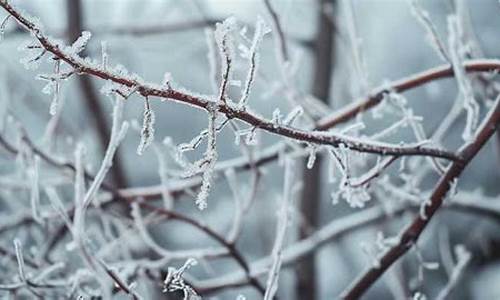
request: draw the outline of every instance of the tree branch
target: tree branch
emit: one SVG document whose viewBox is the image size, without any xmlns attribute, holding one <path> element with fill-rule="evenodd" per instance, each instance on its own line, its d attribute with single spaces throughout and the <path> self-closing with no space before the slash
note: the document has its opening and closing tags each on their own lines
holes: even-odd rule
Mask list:
<svg viewBox="0 0 500 300">
<path fill-rule="evenodd" d="M 290 138 L 302 142 L 325 145 L 336 147 L 342 144 L 349 149 L 361 152 L 388 155 L 404 156 L 419 155 L 443 158 L 456 161 L 461 159 L 452 153 L 440 149 L 426 148 L 417 144 L 405 146 L 398 146 L 384 143 L 362 140 L 338 134 L 315 131 L 311 132 L 287 126 L 275 124 L 248 111 L 228 104 L 220 104 L 217 108 L 218 112 L 225 114 L 230 119 L 235 118 L 253 126 L 274 134 Z M 169 99 L 191 105 L 209 111 L 213 101 L 170 88 L 148 83 L 137 77 L 125 76 L 112 71 L 108 71 L 102 68 L 97 64 L 84 59 L 76 54 L 64 50 L 65 46 L 45 35 L 40 27 L 21 14 L 12 6 L 3 0 L 0 5 L 37 38 L 43 48 L 71 66 L 81 74 L 89 74 L 121 85 L 135 90 L 144 97 L 157 97 Z"/>
<path fill-rule="evenodd" d="M 486 143 L 496 130 L 500 119 L 500 95 L 484 121 L 477 132 L 474 140 L 464 145 L 459 151 L 460 155 L 463 157 L 463 161 L 452 163 L 436 185 L 430 199 L 429 204 L 424 207 L 423 213 L 418 215 L 399 235 L 399 242 L 384 253 L 380 260 L 380 265 L 376 267 L 371 267 L 364 272 L 341 294 L 341 298 L 346 299 L 358 299 L 369 289 L 374 282 L 380 278 L 389 267 L 403 255 L 414 245 L 423 231 L 429 223 L 433 216 L 442 205 L 443 201 L 451 187 L 452 182 L 461 175 L 464 169 Z"/>
</svg>

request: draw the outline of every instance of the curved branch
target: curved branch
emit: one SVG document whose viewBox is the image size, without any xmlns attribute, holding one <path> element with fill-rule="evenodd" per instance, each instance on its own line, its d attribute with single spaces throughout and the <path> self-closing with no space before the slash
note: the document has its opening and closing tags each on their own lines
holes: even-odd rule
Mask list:
<svg viewBox="0 0 500 300">
<path fill-rule="evenodd" d="M 191 105 L 208 111 L 213 104 L 213 101 L 194 95 L 188 94 L 182 91 L 147 83 L 136 76 L 124 76 L 116 72 L 105 70 L 97 64 L 83 58 L 78 55 L 66 50 L 65 46 L 45 35 L 40 27 L 21 14 L 5 0 L 1 0 L 0 5 L 33 35 L 40 43 L 43 48 L 71 66 L 80 73 L 92 75 L 133 89 L 145 97 L 158 97 Z M 352 150 L 369 153 L 400 156 L 407 155 L 419 155 L 443 158 L 455 161 L 461 159 L 454 154 L 440 149 L 428 148 L 417 145 L 398 146 L 384 143 L 366 141 L 342 135 L 317 131 L 311 132 L 287 126 L 279 125 L 258 116 L 244 109 L 221 102 L 218 106 L 218 112 L 225 114 L 230 119 L 235 118 L 253 126 L 274 134 L 290 138 L 302 142 L 325 145 L 330 145 L 336 147 L 342 144 Z"/>
<path fill-rule="evenodd" d="M 379 104 L 383 99 L 385 94 L 392 92 L 400 93 L 420 86 L 436 80 L 454 76 L 453 68 L 449 65 L 445 64 L 409 76 L 389 83 L 377 88 L 369 95 L 361 98 L 328 116 L 320 120 L 317 125 L 317 130 L 325 130 L 339 124 L 350 120 L 359 114 Z M 500 71 L 500 60 L 494 59 L 479 59 L 477 60 L 469 60 L 464 63 L 464 68 L 467 73 L 486 72 Z"/>
</svg>

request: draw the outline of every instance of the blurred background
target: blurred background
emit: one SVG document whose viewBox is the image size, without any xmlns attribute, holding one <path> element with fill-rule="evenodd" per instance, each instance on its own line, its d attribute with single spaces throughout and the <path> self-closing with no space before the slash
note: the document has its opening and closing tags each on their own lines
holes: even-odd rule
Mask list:
<svg viewBox="0 0 500 300">
<path fill-rule="evenodd" d="M 166 72 L 171 73 L 173 86 L 199 94 L 214 95 L 213 82 L 220 77 L 211 70 L 213 40 L 209 37 L 216 24 L 231 16 L 236 18 L 239 31 L 245 27 L 250 38 L 260 15 L 273 31 L 262 39 L 257 76 L 248 102 L 252 110 L 270 120 L 276 108 L 286 115 L 294 108 L 287 99 L 291 92 L 313 103 L 321 117 L 392 81 L 445 63 L 429 42 L 426 30 L 416 16 L 409 1 L 389 0 L 336 1 L 332 0 L 270 0 L 279 17 L 287 49 L 285 64 L 271 14 L 262 0 L 59 0 L 11 1 L 30 14 L 39 18 L 47 33 L 70 44 L 86 29 L 93 35 L 82 55 L 100 59 L 102 41 L 106 41 L 110 65 L 122 64 L 130 73 L 136 73 L 149 82 L 161 83 Z M 61 85 L 58 121 L 52 129 L 49 111 L 51 96 L 41 92 L 46 82 L 35 79 L 37 74 L 53 72 L 50 57 L 44 57 L 36 71 L 25 69 L 20 61 L 27 55 L 18 48 L 32 38 L 11 19 L 6 26 L 0 46 L 0 95 L 3 138 L 15 145 L 18 132 L 14 123 L 19 122 L 32 142 L 60 159 L 73 161 L 75 144 L 81 141 L 87 149 L 86 166 L 92 175 L 97 171 L 108 142 L 111 123 L 112 100 L 101 92 L 105 81 L 86 76 L 73 76 Z M 368 292 L 364 299 L 409 299 L 420 293 L 433 300 L 450 279 L 445 260 L 455 261 L 454 246 L 463 245 L 472 256 L 449 299 L 500 299 L 500 254 L 499 215 L 457 210 L 444 210 L 436 216 L 419 240 L 417 251 L 411 251 L 391 268 Z M 372 260 L 366 249 L 375 245 L 379 231 L 386 237 L 394 236 L 418 211 L 410 211 L 387 216 L 326 241 L 299 259 L 283 265 L 277 295 L 279 299 L 334 299 Z M 150 147 L 141 157 L 136 154 L 145 101 L 134 93 L 126 102 L 124 118 L 133 124 L 120 147 L 105 182 L 120 189 L 161 185 L 158 156 L 162 157 L 173 179 L 179 167 L 162 142 L 167 137 L 175 144 L 187 143 L 207 127 L 206 113 L 182 104 L 154 99 L 150 101 L 155 114 L 155 144 L 159 152 Z M 353 208 L 343 199 L 333 205 L 331 194 L 338 190 L 338 181 L 331 183 L 331 165 L 326 155 L 320 154 L 312 170 L 305 168 L 307 157 L 295 159 L 295 184 L 300 187 L 293 195 L 294 200 L 284 246 L 290 246 L 331 222 L 378 205 L 388 206 L 402 201 L 398 197 L 369 190 L 371 198 L 364 208 Z M 447 16 L 457 13 L 467 32 L 467 58 L 496 58 L 499 53 L 500 4 L 495 0 L 421 0 L 418 5 L 427 12 L 444 44 L 448 44 Z M 235 244 L 249 263 L 270 255 L 276 235 L 277 214 L 283 189 L 283 166 L 275 161 L 260 167 L 261 176 L 252 207 L 243 217 L 242 232 Z M 200 212 L 194 204 L 195 190 L 175 197 L 172 209 L 195 219 L 221 233 L 227 232 L 231 226 L 236 202 L 224 174 L 219 174 L 213 185 L 206 210 Z M 429 137 L 440 126 L 458 95 L 456 80 L 449 77 L 403 93 L 414 114 L 423 117 L 422 127 Z M 495 136 L 474 160 L 458 182 L 459 193 L 500 203 L 499 139 Z M 0 217 L 9 220 L 30 212 L 30 189 L 16 187 L 15 182 L 25 180 L 15 157 L 0 146 Z M 174 251 L 216 246 L 214 241 L 195 228 L 178 222 L 156 222 L 147 228 L 158 245 Z M 57 226 L 46 224 L 36 233 L 26 233 L 30 225 L 20 224 L 0 232 L 0 244 L 11 250 L 14 237 L 26 240 L 25 256 L 35 256 Z M 200 259 L 199 264 L 189 270 L 194 286 L 240 270 L 231 257 Z M 57 186 L 64 204 L 72 203 L 71 183 L 61 179 L 58 169 L 41 166 L 40 184 Z M 129 233 L 118 241 L 132 258 L 159 258 L 135 233 Z M 234 143 L 235 133 L 227 127 L 218 135 L 219 162 L 242 156 L 242 148 Z M 259 300 L 261 295 L 249 285 L 223 288 L 205 295 L 206 299 L 235 299 L 239 295 Z M 162 294 L 159 283 L 138 277 L 136 291 L 146 299 L 182 299 L 180 294 Z M 365 122 L 364 134 L 371 135 L 396 122 L 399 118 L 390 114 L 378 119 L 368 112 L 350 123 Z M 490 74 L 485 85 L 475 79 L 473 86 L 484 115 L 488 102 L 495 98 L 495 74 Z M 461 136 L 464 120 L 462 115 L 439 142 L 447 149 L 455 150 L 463 143 Z M 71 238 L 66 234 L 52 254 L 53 261 L 70 260 L 76 255 L 67 249 Z M 411 176 L 416 168 L 402 172 L 397 162 L 387 170 L 385 180 L 402 186 L 401 172 Z M 263 132 L 257 132 L 258 144 L 249 146 L 254 153 L 282 139 Z M 235 175 L 243 196 L 252 192 L 252 172 L 239 172 Z M 439 176 L 429 171 L 418 183 L 421 196 L 431 189 Z M 402 128 L 385 140 L 389 142 L 415 141 L 410 128 Z M 360 174 L 376 161 L 376 156 L 358 156 L 353 172 Z M 249 64 L 239 57 L 234 63 L 234 78 L 243 81 Z M 88 225 L 98 236 L 103 229 L 97 219 L 90 219 Z M 236 81 L 230 88 L 229 95 L 238 99 L 241 88 Z M 203 154 L 205 146 L 186 155 L 193 162 Z M 168 266 L 179 267 L 185 262 L 173 260 L 158 268 L 165 273 Z M 114 213 L 129 216 L 128 208 L 117 205 L 111 208 Z M 13 262 L 0 257 L 0 264 L 15 271 Z M 2 283 L 7 283 L 13 275 L 1 272 Z M 157 194 L 151 202 L 161 207 L 161 195 Z M 49 206 L 46 194 L 41 194 L 41 205 Z M 104 255 L 103 259 L 113 265 L 114 255 Z M 288 83 L 284 83 L 283 71 L 288 74 Z M 440 267 L 428 266 L 430 262 L 438 262 Z M 413 165 L 424 164 L 425 160 L 416 160 Z M 114 229 L 112 236 L 116 237 L 121 229 Z M 9 222 L 0 221 L 0 228 Z"/>
</svg>

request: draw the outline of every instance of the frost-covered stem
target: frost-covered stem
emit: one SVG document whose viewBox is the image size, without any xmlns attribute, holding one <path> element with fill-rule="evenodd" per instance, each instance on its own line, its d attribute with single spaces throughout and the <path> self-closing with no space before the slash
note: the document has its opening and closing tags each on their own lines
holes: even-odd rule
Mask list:
<svg viewBox="0 0 500 300">
<path fill-rule="evenodd" d="M 54 69 L 54 73 L 55 77 L 54 78 L 53 97 L 52 102 L 51 102 L 49 111 L 50 115 L 55 116 L 58 110 L 59 105 L 60 89 L 60 67 L 61 63 L 60 59 L 56 59 Z"/>
<path fill-rule="evenodd" d="M 198 194 L 195 203 L 201 211 L 207 207 L 207 199 L 209 195 L 211 189 L 213 172 L 218 157 L 216 140 L 217 130 L 216 125 L 217 113 L 215 107 L 209 111 L 208 123 L 207 136 L 207 146 L 206 150 L 204 154 L 204 158 L 198 163 L 202 171 L 202 180 L 200 190 Z"/>
<path fill-rule="evenodd" d="M 8 15 L 5 17 L 4 18 L 0 24 L 0 43 L 3 40 L 5 32 L 5 28 L 11 15 Z"/>
<path fill-rule="evenodd" d="M 39 172 L 40 160 L 39 156 L 35 155 L 33 158 L 32 176 L 32 180 L 31 197 L 30 195 L 31 201 L 31 205 L 33 217 L 38 223 L 42 223 L 42 221 L 40 209 L 40 195 Z"/>
<path fill-rule="evenodd" d="M 364 174 L 358 178 L 351 179 L 349 182 L 351 187 L 355 188 L 364 186 L 365 185 L 375 178 L 376 178 L 382 174 L 383 170 L 384 170 L 390 166 L 397 158 L 396 156 L 393 156 L 386 158 L 379 163 L 374 167 Z"/>
<path fill-rule="evenodd" d="M 496 130 L 500 121 L 500 97 L 497 97 L 495 103 L 472 140 L 464 145 L 458 152 L 465 160 L 452 163 L 436 185 L 429 199 L 429 205 L 425 206 L 424 211 L 425 218 L 420 214 L 404 229 L 399 233 L 399 242 L 394 246 L 387 250 L 380 259 L 380 268 L 370 267 L 358 277 L 340 296 L 344 299 L 357 299 L 363 295 L 371 286 L 374 282 L 380 278 L 390 266 L 414 246 L 420 235 L 426 227 L 436 212 L 441 206 L 452 185 L 450 183 L 460 176 L 463 170 L 474 157 L 479 152 Z"/>
<path fill-rule="evenodd" d="M 363 53 L 362 52 L 362 42 L 358 35 L 355 18 L 353 5 L 355 3 L 349 0 L 344 0 L 343 3 L 346 21 L 346 25 L 354 64 L 355 68 L 354 68 L 356 76 L 359 81 L 358 86 L 358 91 L 363 94 L 367 92 L 369 87 L 368 75 Z"/>
<path fill-rule="evenodd" d="M 253 85 L 255 78 L 259 61 L 259 54 L 258 49 L 262 40 L 263 36 L 267 33 L 267 29 L 265 24 L 263 20 L 259 18 L 256 25 L 256 29 L 253 37 L 251 46 L 249 50 L 248 57 L 246 57 L 249 61 L 249 65 L 246 79 L 240 100 L 239 105 L 243 110 L 247 104 L 250 92 L 250 90 Z"/>
<path fill-rule="evenodd" d="M 479 115 L 480 111 L 479 106 L 475 98 L 471 83 L 467 77 L 463 65 L 466 53 L 466 49 L 462 42 L 463 34 L 463 30 L 456 16 L 449 16 L 448 19 L 449 41 L 449 46 L 451 62 L 454 72 L 458 87 L 462 97 L 460 99 L 467 114 L 466 121 L 466 125 L 464 129 L 462 137 L 466 141 L 473 137 L 476 128 L 479 121 Z"/>
<path fill-rule="evenodd" d="M 56 113 L 51 117 L 46 126 L 42 138 L 42 142 L 47 145 L 48 145 L 49 149 L 53 144 L 54 139 L 53 138 L 54 134 L 61 119 L 62 113 L 62 109 L 65 101 L 65 97 L 59 96 Z"/>
<path fill-rule="evenodd" d="M 392 155 L 422 155 L 440 157 L 451 159 L 459 159 L 451 154 L 437 149 L 429 149 L 418 147 L 401 147 L 393 145 L 387 145 L 379 146 L 367 141 L 357 141 L 353 143 L 353 139 L 349 137 L 330 134 L 315 133 L 286 126 L 277 126 L 272 122 L 262 118 L 247 111 L 242 111 L 228 104 L 223 104 L 218 106 L 218 112 L 222 113 L 231 118 L 237 118 L 257 128 L 282 136 L 294 139 L 299 141 L 319 144 L 337 146 L 341 144 L 346 144 L 348 148 L 356 151 Z M 111 81 L 129 87 L 137 88 L 138 93 L 144 96 L 152 96 L 169 99 L 174 99 L 207 110 L 212 105 L 212 101 L 169 88 L 163 88 L 156 85 L 148 84 L 138 80 L 101 69 L 100 67 L 92 63 L 85 62 L 81 57 L 63 50 L 63 46 L 56 42 L 46 37 L 38 26 L 31 22 L 23 16 L 9 4 L 2 2 L 0 5 L 14 17 L 17 21 L 34 34 L 44 48 L 75 68 L 81 73 L 85 73 Z M 500 68 L 500 63 L 493 66 L 490 63 L 486 69 L 490 70 L 496 68 Z"/>
<path fill-rule="evenodd" d="M 216 54 L 214 44 L 214 33 L 212 29 L 207 29 L 205 30 L 205 34 L 208 51 L 207 53 L 207 57 L 209 65 L 209 78 L 212 90 L 213 94 L 217 94 L 218 90 L 217 77 L 217 65 Z"/>
<path fill-rule="evenodd" d="M 96 135 L 99 139 L 99 150 L 104 153 L 108 144 L 110 133 L 110 129 L 107 122 L 108 115 L 101 100 L 101 98 L 96 87 L 96 83 L 92 81 L 91 76 L 80 76 L 77 78 L 79 90 L 82 96 L 80 99 L 84 105 L 90 118 L 89 123 L 93 125 Z M 67 30 L 63 35 L 71 45 L 72 53 L 84 57 L 88 55 L 84 48 L 91 36 L 90 31 L 82 31 L 89 25 L 85 23 L 85 9 L 86 1 L 78 0 L 65 0 L 66 12 L 66 18 Z M 111 183 L 117 186 L 122 187 L 127 186 L 126 172 L 122 164 L 118 152 L 117 156 L 118 158 L 115 162 L 111 171 Z M 100 62 L 95 64 L 105 69 L 107 68 Z M 74 71 L 78 72 L 77 67 Z"/>
<path fill-rule="evenodd" d="M 101 185 L 108 171 L 111 167 L 113 158 L 117 148 L 124 137 L 128 129 L 128 122 L 122 122 L 123 105 L 123 101 L 118 97 L 116 97 L 114 105 L 112 127 L 111 134 L 108 146 L 104 157 L 100 167 L 93 181 L 85 195 L 84 202 L 84 207 L 88 206 L 94 197 Z"/>
<path fill-rule="evenodd" d="M 412 13 L 427 32 L 428 40 L 430 44 L 436 51 L 442 60 L 446 62 L 450 62 L 450 60 L 445 47 L 439 35 L 435 26 L 430 17 L 429 13 L 421 7 L 418 0 L 409 0 L 410 5 Z"/>
<path fill-rule="evenodd" d="M 136 201 L 131 204 L 132 210 L 132 216 L 134 220 L 135 225 L 137 228 L 144 243 L 148 246 L 159 255 L 167 258 L 171 256 L 169 251 L 163 248 L 155 242 L 153 238 L 149 234 L 144 221 L 142 215 L 139 205 Z"/>
<path fill-rule="evenodd" d="M 232 225 L 227 235 L 227 242 L 234 244 L 240 232 L 243 219 L 243 195 L 240 190 L 235 173 L 234 169 L 228 169 L 225 173 L 226 179 L 233 195 L 234 201 L 234 213 Z"/>
<path fill-rule="evenodd" d="M 26 282 L 27 280 L 26 274 L 25 271 L 25 264 L 23 254 L 21 241 L 18 238 L 14 239 L 14 245 L 17 262 L 18 266 L 18 270 L 19 276 L 22 282 Z"/>
<path fill-rule="evenodd" d="M 275 33 L 275 42 L 277 45 L 278 52 L 277 50 L 281 66 L 289 61 L 289 55 L 284 32 L 282 25 L 281 27 L 280 19 L 272 4 L 271 5 L 271 0 L 264 0 L 265 5 L 268 12 L 271 17 L 274 31 Z"/>
<path fill-rule="evenodd" d="M 277 63 L 282 79 L 282 83 L 286 98 L 290 105 L 302 107 L 305 113 L 304 115 L 312 124 L 315 119 L 314 114 L 306 103 L 304 106 L 304 97 L 301 97 L 300 93 L 293 82 L 292 77 L 290 73 L 291 59 L 286 41 L 285 33 L 278 14 L 271 3 L 271 0 L 263 0 L 267 11 L 271 18 L 274 35 L 274 40 L 276 45 L 275 50 Z"/>
<path fill-rule="evenodd" d="M 173 205 L 173 198 L 169 190 L 169 179 L 167 173 L 167 163 L 163 155 L 163 154 L 157 146 L 153 144 L 153 149 L 157 157 L 158 163 L 158 171 L 162 188 L 161 190 L 161 194 L 165 209 L 172 209 Z"/>
<path fill-rule="evenodd" d="M 222 22 L 217 24 L 214 34 L 215 39 L 217 43 L 221 60 L 221 80 L 219 90 L 218 98 L 219 102 L 227 104 L 226 93 L 227 95 L 227 89 L 230 79 L 231 81 L 233 54 L 233 47 L 231 34 L 234 27 L 235 22 L 234 18 L 230 18 Z"/>
<path fill-rule="evenodd" d="M 143 116 L 143 123 L 141 131 L 141 135 L 140 142 L 137 149 L 137 154 L 142 155 L 146 149 L 154 140 L 154 130 L 155 116 L 154 112 L 151 107 L 148 97 L 146 97 L 144 102 L 145 106 Z"/>
<path fill-rule="evenodd" d="M 74 166 L 75 170 L 74 189 L 74 211 L 72 233 L 75 238 L 78 238 L 83 233 L 84 211 L 85 185 L 83 160 L 84 150 L 85 150 L 82 144 L 78 144 L 75 151 L 75 162 Z"/>
<path fill-rule="evenodd" d="M 104 262 L 98 259 L 97 260 L 98 264 L 103 268 L 105 272 L 111 279 L 116 287 L 132 297 L 135 300 L 142 299 L 135 291 L 130 288 L 129 287 L 125 281 L 113 270 L 107 266 Z"/>
<path fill-rule="evenodd" d="M 440 292 L 435 299 L 442 300 L 448 299 L 449 294 L 451 293 L 453 289 L 457 284 L 462 276 L 466 267 L 470 261 L 472 257 L 471 253 L 465 249 L 465 247 L 461 245 L 457 245 L 455 248 L 455 252 L 457 257 L 457 262 L 452 271 L 448 282 L 444 288 Z"/>
<path fill-rule="evenodd" d="M 289 216 L 289 207 L 291 202 L 294 167 L 292 160 L 286 158 L 285 164 L 284 187 L 278 216 L 278 220 L 276 228 L 276 236 L 271 256 L 272 256 L 272 262 L 267 281 L 267 288 L 264 296 L 264 300 L 270 300 L 274 298 L 278 289 L 278 280 L 282 262 L 282 249 L 286 235 L 285 235 L 288 224 Z"/>
</svg>

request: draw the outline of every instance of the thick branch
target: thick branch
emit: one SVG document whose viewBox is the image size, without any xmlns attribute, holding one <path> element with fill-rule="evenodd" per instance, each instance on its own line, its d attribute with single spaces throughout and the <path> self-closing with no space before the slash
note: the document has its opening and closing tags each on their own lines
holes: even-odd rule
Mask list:
<svg viewBox="0 0 500 300">
<path fill-rule="evenodd" d="M 399 243 L 385 252 L 380 260 L 380 266 L 370 268 L 364 272 L 342 293 L 341 298 L 346 299 L 359 299 L 377 279 L 381 277 L 388 268 L 413 246 L 436 212 L 441 206 L 450 188 L 453 181 L 460 176 L 466 166 L 482 148 L 493 134 L 497 128 L 500 118 L 500 95 L 489 114 L 477 132 L 476 136 L 473 141 L 466 144 L 458 151 L 465 160 L 458 162 L 454 162 L 448 169 L 436 185 L 430 198 L 429 205 L 425 206 L 423 213 L 418 215 L 399 235 Z"/>
</svg>

